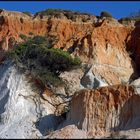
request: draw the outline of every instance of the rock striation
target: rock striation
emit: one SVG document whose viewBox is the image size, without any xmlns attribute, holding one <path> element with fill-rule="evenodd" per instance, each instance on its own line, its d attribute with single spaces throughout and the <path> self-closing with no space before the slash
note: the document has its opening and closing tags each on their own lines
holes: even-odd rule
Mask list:
<svg viewBox="0 0 140 140">
<path fill-rule="evenodd" d="M 5 63 L 0 65 L 0 138 L 38 138 L 46 133 L 46 131 L 50 129 L 54 129 L 58 124 L 61 119 L 54 114 L 55 110 L 55 107 L 51 101 L 51 97 L 47 95 L 47 101 L 44 100 L 40 95 L 40 91 L 35 84 L 35 83 L 31 82 L 31 79 L 25 75 L 26 74 L 22 72 L 10 61 L 6 61 Z"/>
<path fill-rule="evenodd" d="M 93 138 L 93 137 L 100 138 L 104 138 L 111 134 L 117 134 L 115 135 L 119 137 L 119 132 L 123 133 L 124 132 L 128 132 L 134 130 L 134 128 L 137 132 L 140 126 L 139 120 L 140 120 L 139 106 L 140 98 L 140 92 L 136 92 L 136 86 L 131 85 L 118 85 L 114 86 L 97 88 L 96 90 L 90 90 L 84 89 L 76 93 L 75 94 L 72 99 L 70 107 L 70 112 L 68 113 L 67 120 L 58 128 L 62 128 L 64 129 L 57 130 L 52 136 L 52 137 L 57 138 L 57 137 L 61 136 L 61 138 L 64 138 L 62 134 L 62 133 L 66 132 L 65 129 L 68 131 L 67 129 L 71 129 L 70 125 L 74 125 L 76 126 L 75 131 L 76 133 L 77 131 L 77 127 L 80 131 L 83 131 L 84 136 L 82 137 Z M 56 135 L 60 133 L 61 134 L 58 136 Z"/>
<path fill-rule="evenodd" d="M 14 12 L 2 10 L 0 13 L 0 37 L 1 49 L 0 53 L 3 54 L 3 51 L 6 51 L 12 48 L 13 44 L 16 42 L 22 41 L 21 36 L 23 34 L 29 37 L 31 32 L 34 35 L 46 35 L 55 38 L 55 43 L 53 47 L 56 48 L 60 48 L 69 51 L 72 55 L 79 56 L 84 63 L 94 64 L 93 73 L 104 78 L 108 84 L 115 84 L 126 83 L 129 79 L 134 71 L 133 63 L 127 51 L 126 41 L 128 37 L 133 31 L 134 27 L 128 26 L 128 27 L 121 24 L 115 19 L 105 19 L 99 20 L 94 16 L 89 18 L 92 18 L 92 22 L 82 22 L 79 20 L 73 21 L 66 18 L 59 17 L 52 17 L 48 18 L 47 16 L 41 18 L 40 16 L 29 16 L 23 13 L 18 12 Z M 1 60 L 3 57 L 1 55 Z"/>
<path fill-rule="evenodd" d="M 56 14 L 51 16 L 49 15 L 45 16 L 40 13 L 33 15 L 29 15 L 19 12 L 13 12 L 4 10 L 0 10 L 0 121 L 0 138 L 39 138 L 47 134 L 47 138 L 88 138 L 99 137 L 101 138 L 113 135 L 113 136 L 120 132 L 121 137 L 126 132 L 127 137 L 133 137 L 129 131 L 137 130 L 140 126 L 140 115 L 139 110 L 140 98 L 139 94 L 140 88 L 140 82 L 138 78 L 140 65 L 139 58 L 140 51 L 139 46 L 140 41 L 139 38 L 140 26 L 139 22 L 129 26 L 121 24 L 116 20 L 112 18 L 102 18 L 86 14 L 73 13 L 66 11 L 61 11 Z M 26 74 L 22 72 L 9 60 L 4 61 L 9 50 L 11 50 L 16 43 L 24 41 L 22 37 L 23 35 L 30 37 L 38 35 L 54 38 L 53 48 L 57 48 L 68 51 L 73 56 L 78 56 L 82 61 L 82 66 L 76 69 L 61 73 L 60 76 L 65 83 L 65 87 L 54 87 L 50 89 L 46 87 L 40 90 Z M 71 100 L 69 113 L 67 113 L 66 120 L 60 116 L 64 110 L 69 100 Z M 48 132 L 55 130 L 55 132 L 51 133 Z"/>
</svg>

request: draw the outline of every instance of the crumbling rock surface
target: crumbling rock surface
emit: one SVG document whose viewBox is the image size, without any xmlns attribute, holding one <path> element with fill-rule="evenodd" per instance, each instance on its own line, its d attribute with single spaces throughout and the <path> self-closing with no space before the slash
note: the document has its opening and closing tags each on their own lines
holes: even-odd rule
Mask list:
<svg viewBox="0 0 140 140">
<path fill-rule="evenodd" d="M 56 37 L 57 40 L 53 47 L 56 48 L 60 48 L 69 51 L 72 55 L 79 56 L 83 62 L 93 64 L 97 66 L 93 71 L 99 75 L 106 80 L 108 84 L 117 84 L 124 83 L 128 82 L 130 78 L 134 71 L 131 58 L 126 50 L 126 41 L 129 35 L 132 33 L 133 27 L 129 26 L 124 26 L 114 19 L 113 18 L 109 19 L 105 19 L 95 20 L 96 22 L 87 22 L 73 21 L 66 19 L 53 17 L 49 18 L 47 16 L 40 18 L 37 16 L 29 16 L 23 13 L 17 12 L 13 12 L 2 10 L 0 14 L 0 34 L 1 52 L 11 49 L 15 42 L 19 42 L 22 41 L 20 35 L 23 34 L 27 36 L 31 33 L 34 35 L 46 35 L 52 37 Z M 3 59 L 4 56 L 1 56 L 0 58 Z M 97 27 L 98 22 L 99 24 Z"/>
<path fill-rule="evenodd" d="M 51 101 L 51 98 L 48 94 L 47 99 L 47 101 L 40 97 L 40 89 L 37 88 L 33 82 L 31 82 L 29 76 L 28 77 L 22 72 L 10 61 L 6 61 L 5 63 L 0 65 L 0 138 L 37 138 L 45 134 L 50 129 L 55 129 L 58 124 L 60 123 L 61 119 L 61 117 L 59 117 L 55 116 L 54 111 L 55 113 L 55 107 Z"/>
<path fill-rule="evenodd" d="M 3 121 L 0 124 L 0 134 L 1 138 L 36 138 L 48 134 L 48 131 L 55 130 L 58 125 L 62 120 L 57 114 L 61 114 L 66 104 L 67 100 L 57 95 L 72 97 L 70 108 L 66 121 L 59 126 L 59 130 L 55 131 L 49 138 L 79 138 L 79 133 L 81 138 L 106 137 L 109 133 L 121 131 L 120 135 L 122 136 L 124 131 L 130 131 L 134 129 L 139 129 L 140 125 L 140 116 L 139 109 L 140 103 L 139 90 L 139 79 L 133 81 L 133 77 L 139 70 L 140 65 L 139 58 L 140 51 L 139 28 L 140 27 L 138 22 L 132 26 L 128 26 L 121 24 L 116 20 L 112 18 L 97 19 L 94 15 L 89 21 L 82 21 L 83 18 L 86 18 L 90 15 L 76 15 L 75 20 L 67 19 L 63 12 L 57 17 L 53 16 L 51 17 L 38 15 L 34 16 L 33 15 L 29 16 L 23 13 L 0 10 L 0 63 L 5 59 L 6 52 L 13 48 L 14 43 L 24 41 L 21 37 L 22 34 L 29 37 L 32 32 L 33 36 L 38 35 L 52 37 L 56 37 L 55 44 L 51 47 L 67 50 L 71 55 L 80 57 L 83 63 L 90 66 L 90 68 L 86 70 L 81 67 L 70 71 L 61 73 L 60 77 L 66 83 L 66 87 L 59 87 L 51 90 L 47 89 L 42 94 L 38 95 L 36 90 L 34 91 L 31 84 L 26 76 L 22 74 L 10 63 L 5 63 L 0 65 L 0 104 L 1 108 L 0 113 Z M 131 86 L 127 84 L 131 82 Z"/>
<path fill-rule="evenodd" d="M 107 136 L 110 132 L 127 131 L 137 129 L 140 127 L 140 122 L 139 124 L 140 118 L 139 108 L 140 100 L 140 96 L 138 92 L 136 92 L 135 87 L 131 85 L 115 85 L 117 86 L 103 87 L 99 88 L 95 90 L 90 90 L 85 89 L 78 92 L 74 95 L 72 100 L 71 103 L 71 108 L 69 114 L 68 112 L 67 120 L 62 124 L 60 128 L 64 127 L 63 129 L 64 131 L 65 126 L 68 126 L 72 124 L 82 131 L 85 132 L 88 137 L 103 137 Z"/>
</svg>

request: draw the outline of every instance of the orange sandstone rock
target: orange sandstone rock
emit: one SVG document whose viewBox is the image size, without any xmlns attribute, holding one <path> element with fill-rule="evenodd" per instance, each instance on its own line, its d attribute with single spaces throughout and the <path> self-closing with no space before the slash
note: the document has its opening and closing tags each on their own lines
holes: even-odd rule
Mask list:
<svg viewBox="0 0 140 140">
<path fill-rule="evenodd" d="M 123 82 L 121 81 L 127 82 L 131 76 L 134 71 L 133 69 L 132 62 L 126 49 L 126 40 L 131 33 L 133 29 L 131 26 L 124 26 L 114 19 L 105 19 L 95 23 L 91 22 L 84 22 L 76 21 L 76 22 L 63 18 L 57 18 L 51 17 L 53 18 L 44 17 L 42 18 L 33 16 L 29 16 L 25 14 L 18 12 L 11 12 L 3 10 L 0 14 L 0 42 L 1 46 L 0 50 L 6 51 L 13 46 L 10 40 L 21 41 L 20 34 L 24 34 L 28 36 L 31 32 L 35 35 L 41 35 L 56 36 L 57 40 L 53 47 L 62 49 L 67 50 L 74 55 L 80 57 L 83 62 L 87 63 L 94 64 L 96 68 L 92 71 L 98 75 L 99 75 L 105 79 L 107 83 L 112 84 L 119 84 Z"/>
<path fill-rule="evenodd" d="M 74 124 L 80 129 L 86 131 L 91 135 L 104 135 L 108 132 L 116 130 L 122 130 L 129 129 L 136 126 L 135 122 L 130 120 L 132 119 L 136 120 L 136 119 L 140 118 L 140 114 L 138 110 L 138 106 L 136 105 L 140 100 L 140 96 L 135 94 L 135 91 L 133 86 L 123 85 L 115 85 L 117 86 L 99 88 L 95 90 L 82 90 L 75 94 L 72 100 L 70 112 L 68 116 L 67 122 Z"/>
</svg>

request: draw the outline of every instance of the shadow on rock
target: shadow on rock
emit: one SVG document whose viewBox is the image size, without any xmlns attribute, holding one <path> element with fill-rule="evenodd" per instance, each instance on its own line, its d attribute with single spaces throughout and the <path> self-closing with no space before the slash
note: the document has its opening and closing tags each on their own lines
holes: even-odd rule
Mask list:
<svg viewBox="0 0 140 140">
<path fill-rule="evenodd" d="M 139 62 L 140 56 L 140 45 L 139 47 L 140 41 L 140 33 L 139 35 L 140 29 L 140 21 L 136 21 L 135 23 L 135 27 L 134 29 L 128 37 L 131 37 L 129 38 L 131 39 L 127 38 L 126 41 L 126 47 L 127 45 L 126 49 L 131 59 L 133 70 L 134 68 L 134 73 L 131 75 L 130 80 L 131 81 L 135 80 L 136 78 L 140 76 L 140 60 Z"/>
<path fill-rule="evenodd" d="M 128 99 L 122 108 L 120 112 L 119 119 L 119 125 L 113 129 L 117 131 L 120 130 L 127 130 L 136 129 L 140 128 L 140 108 L 139 110 L 140 104 L 140 96 L 138 95 L 133 95 L 132 97 Z"/>
<path fill-rule="evenodd" d="M 59 124 L 63 121 L 64 121 L 64 117 L 62 116 L 57 116 L 53 114 L 49 114 L 49 115 L 43 117 L 38 120 L 40 121 L 37 121 L 35 125 L 36 125 L 36 127 L 40 132 L 43 136 L 47 135 L 52 131 L 56 130 Z"/>
</svg>

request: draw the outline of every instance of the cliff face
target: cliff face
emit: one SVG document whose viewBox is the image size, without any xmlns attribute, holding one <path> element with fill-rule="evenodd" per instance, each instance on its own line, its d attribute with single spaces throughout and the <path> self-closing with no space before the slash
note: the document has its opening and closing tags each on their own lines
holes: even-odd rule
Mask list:
<svg viewBox="0 0 140 140">
<path fill-rule="evenodd" d="M 139 71 L 140 69 L 140 64 L 139 60 L 140 56 L 140 46 L 139 48 L 140 40 L 140 23 L 138 20 L 135 24 L 135 28 L 128 37 L 127 42 L 127 48 L 129 52 L 130 53 L 132 58 L 135 62 L 137 66 L 137 70 L 140 75 Z"/>
<path fill-rule="evenodd" d="M 25 14 L 16 12 L 2 11 L 0 14 L 0 40 L 3 45 L 2 44 L 2 49 L 5 50 L 6 50 L 10 47 L 12 47 L 10 45 L 12 41 L 12 40 L 19 41 L 21 40 L 19 36 L 20 34 L 24 34 L 27 35 L 31 32 L 35 34 L 42 35 L 44 35 L 47 31 L 47 21 L 39 20 L 33 20 L 32 18 Z"/>
<path fill-rule="evenodd" d="M 1 23 L 0 26 L 1 30 L 0 31 L 1 53 L 3 56 L 3 52 L 11 48 L 15 41 L 21 41 L 20 35 L 23 34 L 29 36 L 30 33 L 37 35 L 46 35 L 56 37 L 56 42 L 53 47 L 62 49 L 67 50 L 74 55 L 80 57 L 83 62 L 87 63 L 94 64 L 93 73 L 99 76 L 103 77 L 108 84 L 118 84 L 124 82 L 128 82 L 129 79 L 133 72 L 133 63 L 128 54 L 126 50 L 126 40 L 128 36 L 132 32 L 133 28 L 129 25 L 128 27 L 124 26 L 114 19 L 104 19 L 97 21 L 97 18 L 93 16 L 92 22 L 84 22 L 78 21 L 74 22 L 74 21 L 63 18 L 57 18 L 53 17 L 51 18 L 45 17 L 41 18 L 38 16 L 29 16 L 25 14 L 21 13 L 14 12 L 2 11 L 0 14 Z M 1 60 L 3 57 L 1 55 Z"/>
<path fill-rule="evenodd" d="M 72 22 L 71 20 L 52 18 L 48 19 L 48 18 L 41 19 L 30 17 L 22 13 L 15 13 L 4 11 L 2 12 L 1 13 L 1 29 L 0 40 L 4 39 L 3 41 L 7 42 L 13 37 L 16 41 L 20 40 L 20 39 L 19 35 L 22 34 L 29 35 L 29 33 L 33 33 L 35 35 L 44 35 L 46 34 L 50 36 L 56 36 L 58 40 L 58 41 L 54 46 L 54 47 L 59 48 L 63 48 L 67 50 L 69 49 L 69 51 L 82 57 L 84 61 L 88 61 L 91 60 L 96 59 L 95 62 L 99 63 L 114 64 L 116 60 L 116 56 L 112 56 L 112 54 L 116 52 L 116 50 L 120 52 L 125 53 L 125 40 L 132 29 L 124 27 L 116 21 L 112 21 L 108 20 L 102 21 L 96 28 L 94 23 L 90 23 Z M 106 59 L 105 60 L 103 56 L 107 53 L 107 49 L 111 49 L 112 48 L 117 49 L 109 53 L 108 57 Z M 4 45 L 2 48 L 6 50 L 9 48 L 5 44 L 5 48 Z M 112 58 L 113 59 L 107 60 L 109 59 L 111 54 Z M 121 64 L 124 65 L 124 63 Z"/>
<path fill-rule="evenodd" d="M 12 48 L 16 42 L 21 42 L 23 40 L 20 35 L 33 36 L 38 35 L 52 37 L 56 39 L 53 45 L 54 48 L 58 48 L 69 51 L 72 56 L 79 56 L 82 61 L 82 66 L 76 69 L 61 73 L 60 76 L 65 83 L 66 87 L 53 87 L 53 89 L 47 89 L 37 94 L 37 90 L 32 90 L 32 82 L 26 77 L 25 73 L 20 73 L 16 66 L 10 65 L 5 62 L 0 64 L 0 105 L 2 109 L 0 113 L 4 120 L 4 124 L 0 124 L 1 136 L 6 138 L 13 137 L 18 137 L 27 138 L 25 137 L 36 138 L 31 131 L 34 130 L 41 136 L 46 134 L 51 129 L 55 129 L 60 122 L 55 115 L 62 113 L 64 108 L 71 99 L 70 111 L 64 123 L 60 125 L 63 129 L 56 132 L 54 138 L 61 136 L 66 138 L 70 137 L 71 138 L 75 137 L 78 133 L 82 134 L 83 139 L 95 136 L 103 136 L 115 130 L 122 131 L 140 127 L 139 120 L 139 93 L 139 88 L 128 85 L 133 79 L 133 75 L 136 75 L 136 67 L 138 71 L 140 65 L 139 60 L 139 30 L 139 23 L 135 26 L 125 26 L 121 24 L 116 20 L 112 18 L 106 18 L 102 19 L 94 16 L 82 15 L 76 15 L 74 20 L 67 18 L 61 13 L 58 17 L 52 16 L 43 16 L 39 14 L 34 16 L 29 16 L 19 12 L 11 12 L 3 10 L 0 13 L 0 63 L 5 59 L 6 52 Z M 28 126 L 29 130 L 22 129 L 23 125 Z M 18 133 L 15 131 L 17 127 L 22 130 Z M 133 84 L 139 85 L 139 81 L 135 80 Z M 13 109 L 21 110 L 21 115 Z M 87 21 L 83 21 L 83 17 L 90 19 Z M 71 126 L 64 127 L 67 124 L 73 125 Z M 32 126 L 34 121 L 37 126 Z M 30 124 L 28 124 L 28 117 L 30 120 Z M 72 98 L 67 98 L 68 94 Z"/>
<path fill-rule="evenodd" d="M 45 91 L 43 95 L 43 99 L 40 95 L 40 88 L 38 88 L 31 78 L 24 73 L 23 73 L 10 61 L 6 61 L 4 65 L 0 65 L 0 137 L 3 138 L 36 138 L 40 137 L 45 134 L 48 130 L 52 129 L 52 130 L 62 121 L 61 117 L 58 117 L 54 115 L 56 110 L 55 104 L 60 104 L 61 99 L 56 98 L 48 96 L 50 95 L 49 91 Z M 46 101 L 44 98 L 47 98 Z M 55 102 L 53 101 L 55 98 Z"/>
<path fill-rule="evenodd" d="M 95 135 L 101 135 L 108 131 L 115 130 L 130 129 L 131 127 L 135 127 L 136 124 L 129 120 L 134 119 L 132 120 L 138 119 L 139 115 L 136 105 L 139 101 L 139 95 L 134 95 L 135 93 L 134 88 L 130 86 L 113 86 L 111 87 L 106 87 L 100 88 L 96 90 L 85 90 L 81 91 L 74 96 L 71 103 L 71 110 L 68 117 L 68 120 L 77 125 L 78 128 L 87 131 L 92 134 Z"/>
<path fill-rule="evenodd" d="M 138 130 L 140 126 L 139 119 L 140 121 L 139 105 L 140 97 L 138 90 L 136 90 L 139 86 L 136 88 L 135 86 L 125 85 L 117 85 L 115 86 L 98 88 L 95 90 L 82 90 L 78 92 L 74 95 L 70 105 L 70 112 L 68 113 L 67 120 L 58 128 L 63 128 L 54 132 L 53 134 L 49 135 L 52 138 L 65 138 L 66 136 L 65 132 L 69 132 L 67 136 L 69 138 L 71 137 L 76 138 L 77 137 L 72 134 L 76 134 L 78 130 L 83 131 L 82 138 L 99 138 L 103 138 L 107 137 L 111 135 L 112 138 L 119 137 L 127 136 L 128 138 L 131 137 L 135 137 L 132 133 L 132 132 L 134 128 L 139 135 Z M 72 127 L 74 127 L 73 132 L 71 132 Z M 128 134 L 130 130 L 131 134 L 129 136 Z"/>
</svg>

